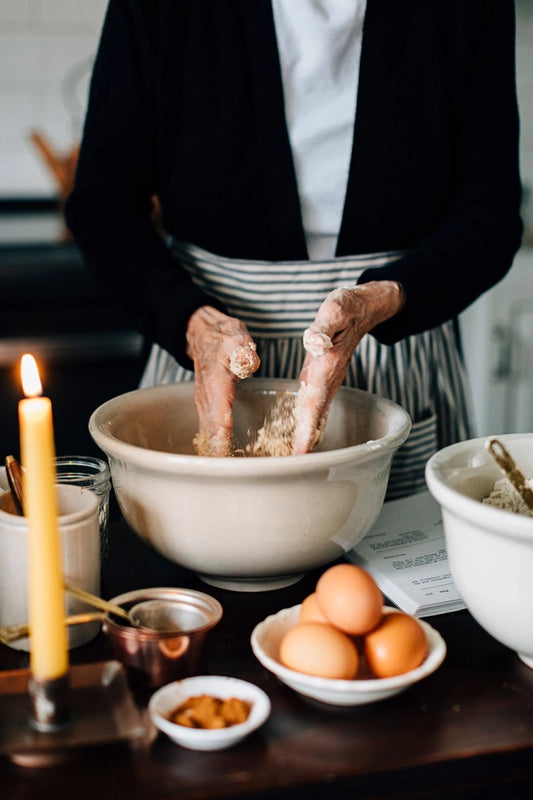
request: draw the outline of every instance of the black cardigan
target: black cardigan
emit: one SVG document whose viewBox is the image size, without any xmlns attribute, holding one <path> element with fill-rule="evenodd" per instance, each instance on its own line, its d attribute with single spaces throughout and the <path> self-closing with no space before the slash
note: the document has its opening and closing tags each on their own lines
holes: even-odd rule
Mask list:
<svg viewBox="0 0 533 800">
<path fill-rule="evenodd" d="M 294 170 L 284 116 L 281 76 L 270 0 L 110 0 L 94 70 L 75 187 L 66 207 L 66 220 L 89 267 L 112 287 L 140 330 L 188 365 L 184 352 L 184 329 L 192 310 L 207 302 L 221 305 L 198 290 L 170 254 L 149 220 L 151 196 L 160 196 L 164 227 L 170 234 L 227 257 L 278 260 L 301 259 L 307 255 Z M 408 303 L 399 315 L 373 330 L 379 340 L 388 344 L 453 318 L 505 275 L 519 246 L 522 229 L 519 213 L 518 118 L 515 84 L 513 0 L 368 0 L 364 28 L 353 152 L 337 255 L 403 250 L 407 255 L 393 265 L 365 272 L 361 280 L 394 279 L 404 284 Z"/>
</svg>

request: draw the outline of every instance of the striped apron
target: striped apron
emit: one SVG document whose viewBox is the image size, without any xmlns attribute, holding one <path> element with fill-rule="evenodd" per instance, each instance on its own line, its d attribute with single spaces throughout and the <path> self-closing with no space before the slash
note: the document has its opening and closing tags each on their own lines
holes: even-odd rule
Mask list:
<svg viewBox="0 0 533 800">
<path fill-rule="evenodd" d="M 355 285 L 364 269 L 386 264 L 402 256 L 399 252 L 343 257 L 325 261 L 306 261 L 273 262 L 232 259 L 214 255 L 193 245 L 172 241 L 172 251 L 197 285 L 223 302 L 229 313 L 244 322 L 256 344 L 261 361 L 257 376 L 298 379 L 305 354 L 302 341 L 303 331 L 313 322 L 318 308 L 329 292 L 338 287 Z M 413 422 L 410 436 L 394 456 L 386 499 L 398 498 L 426 488 L 424 473 L 426 461 L 437 449 L 472 436 L 466 374 L 458 348 L 457 335 L 453 322 L 449 321 L 439 327 L 404 339 L 391 346 L 382 345 L 371 335 L 366 335 L 359 344 L 345 376 L 344 385 L 361 389 L 393 400 L 407 410 Z M 141 382 L 140 387 L 193 380 L 194 373 L 182 367 L 165 350 L 153 344 Z"/>
</svg>

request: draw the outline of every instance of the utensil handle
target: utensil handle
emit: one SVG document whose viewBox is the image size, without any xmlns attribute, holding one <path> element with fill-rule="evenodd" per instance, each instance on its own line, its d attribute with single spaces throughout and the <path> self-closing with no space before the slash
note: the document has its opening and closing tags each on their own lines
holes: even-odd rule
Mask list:
<svg viewBox="0 0 533 800">
<path fill-rule="evenodd" d="M 5 457 L 5 466 L 7 478 L 17 515 L 24 516 L 23 503 L 22 474 L 22 469 L 19 463 L 12 454 Z"/>
<path fill-rule="evenodd" d="M 520 494 L 530 511 L 533 511 L 533 492 L 529 486 L 524 476 L 517 466 L 511 455 L 502 443 L 496 439 L 490 439 L 487 445 L 488 450 L 515 488 Z"/>
<path fill-rule="evenodd" d="M 21 639 L 26 638 L 30 635 L 30 630 L 29 625 L 25 624 L 19 625 L 10 625 L 0 626 L 0 642 L 7 644 Z M 66 617 L 64 622 L 68 625 L 77 625 L 99 620 L 102 621 L 106 619 L 106 615 L 102 613 L 92 612 L 88 612 Z"/>
<path fill-rule="evenodd" d="M 65 590 L 96 608 L 103 610 L 125 619 L 129 619 L 128 612 L 119 606 L 116 605 L 88 592 L 65 581 L 64 586 Z"/>
</svg>

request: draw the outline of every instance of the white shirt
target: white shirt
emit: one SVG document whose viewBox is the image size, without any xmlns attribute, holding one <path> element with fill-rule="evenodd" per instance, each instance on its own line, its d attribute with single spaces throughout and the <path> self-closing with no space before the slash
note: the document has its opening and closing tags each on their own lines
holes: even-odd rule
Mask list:
<svg viewBox="0 0 533 800">
<path fill-rule="evenodd" d="M 352 147 L 363 28 L 366 0 L 272 0 L 272 4 L 282 75 L 286 118 L 296 174 L 309 256 L 313 260 L 333 258 L 342 217 Z"/>
</svg>

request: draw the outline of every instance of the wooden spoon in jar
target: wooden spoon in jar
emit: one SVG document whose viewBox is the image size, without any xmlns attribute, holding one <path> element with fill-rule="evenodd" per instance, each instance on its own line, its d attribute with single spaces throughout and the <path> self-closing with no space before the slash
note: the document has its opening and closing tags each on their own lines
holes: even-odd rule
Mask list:
<svg viewBox="0 0 533 800">
<path fill-rule="evenodd" d="M 530 511 L 533 512 L 533 491 L 530 487 L 525 477 L 516 464 L 511 455 L 505 447 L 498 439 L 492 438 L 487 442 L 486 447 L 502 471 L 507 477 L 514 487 L 519 493 Z"/>
<path fill-rule="evenodd" d="M 22 485 L 22 470 L 20 465 L 13 455 L 8 455 L 5 459 L 5 468 L 9 486 L 17 515 L 24 516 Z"/>
</svg>

